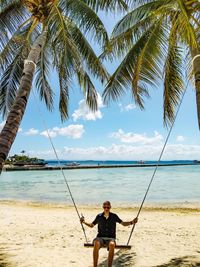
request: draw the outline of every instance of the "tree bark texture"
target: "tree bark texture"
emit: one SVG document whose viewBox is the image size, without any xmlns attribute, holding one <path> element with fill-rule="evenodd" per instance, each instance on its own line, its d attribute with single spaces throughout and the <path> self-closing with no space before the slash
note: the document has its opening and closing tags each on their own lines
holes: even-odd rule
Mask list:
<svg viewBox="0 0 200 267">
<path fill-rule="evenodd" d="M 38 62 L 42 46 L 43 46 L 46 40 L 46 31 L 44 31 L 36 40 L 33 45 L 29 54 L 27 60 L 24 61 L 24 66 L 22 78 L 21 78 L 18 92 L 14 103 L 10 111 L 5 124 L 0 134 L 0 174 L 2 171 L 3 165 L 8 155 L 16 136 L 21 122 L 26 108 L 28 99 L 30 94 L 31 88 L 37 62 Z"/>
<path fill-rule="evenodd" d="M 193 68 L 195 80 L 196 97 L 197 112 L 198 120 L 199 130 L 200 128 L 200 49 L 196 49 L 192 51 L 193 63 Z"/>
</svg>

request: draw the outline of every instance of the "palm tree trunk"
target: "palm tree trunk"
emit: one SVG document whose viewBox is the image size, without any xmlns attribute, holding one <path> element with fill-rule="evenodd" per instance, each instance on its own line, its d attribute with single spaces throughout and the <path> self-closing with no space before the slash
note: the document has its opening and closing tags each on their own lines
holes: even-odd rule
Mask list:
<svg viewBox="0 0 200 267">
<path fill-rule="evenodd" d="M 46 31 L 43 31 L 41 35 L 37 38 L 33 45 L 29 54 L 27 60 L 24 61 L 24 65 L 23 74 L 20 82 L 19 89 L 17 94 L 16 99 L 10 111 L 5 124 L 0 134 L 0 174 L 2 171 L 3 165 L 8 155 L 16 136 L 22 119 L 26 108 L 32 85 L 32 82 L 35 71 L 36 65 L 39 59 L 41 49 L 45 42 L 47 33 Z"/>
<path fill-rule="evenodd" d="M 192 51 L 193 63 L 193 68 L 195 80 L 196 97 L 197 112 L 198 120 L 199 130 L 200 128 L 200 49 L 195 49 Z"/>
</svg>

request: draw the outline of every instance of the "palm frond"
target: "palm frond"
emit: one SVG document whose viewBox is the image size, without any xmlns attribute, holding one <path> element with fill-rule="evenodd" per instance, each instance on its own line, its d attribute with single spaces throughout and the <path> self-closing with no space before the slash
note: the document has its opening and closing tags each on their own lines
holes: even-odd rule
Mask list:
<svg viewBox="0 0 200 267">
<path fill-rule="evenodd" d="M 162 56 L 161 49 L 163 43 L 166 39 L 162 25 L 162 21 L 158 21 L 158 22 L 145 32 L 143 34 L 139 39 L 132 47 L 126 56 L 112 76 L 103 94 L 104 100 L 107 104 L 111 99 L 115 100 L 117 99 L 127 91 L 125 90 L 132 88 L 132 92 L 135 100 L 138 105 L 143 109 L 143 102 L 142 97 L 144 96 L 148 97 L 148 93 L 146 89 L 146 84 L 155 85 L 156 81 L 160 78 L 160 64 Z"/>
<path fill-rule="evenodd" d="M 59 104 L 59 108 L 61 119 L 61 121 L 67 120 L 69 115 L 68 112 L 69 94 L 69 87 L 71 80 L 71 71 L 69 66 L 65 64 L 61 64 L 64 63 L 64 55 L 62 55 L 61 57 L 60 55 L 58 62 L 56 57 L 56 61 L 55 63 L 57 70 L 59 78 L 60 91 Z"/>
<path fill-rule="evenodd" d="M 68 0 L 68 1 L 64 0 L 60 0 L 59 2 L 59 6 L 62 10 L 62 14 L 68 17 L 73 20 L 76 25 L 85 33 L 83 34 L 89 34 L 99 43 L 105 45 L 108 41 L 108 37 L 107 32 L 102 22 L 95 12 L 85 3 L 81 0 L 75 0 L 77 1 L 72 0 Z"/>
<path fill-rule="evenodd" d="M 194 49 L 200 51 L 200 47 L 199 43 L 200 39 L 200 5 L 199 1 L 173 0 L 134 0 L 128 2 L 134 9 L 118 22 L 113 31 L 111 42 L 107 47 L 102 56 L 105 57 L 118 58 L 126 55 L 117 69 L 112 76 L 103 94 L 104 100 L 107 102 L 113 99 L 115 100 L 125 93 L 127 88 L 132 87 L 132 93 L 135 100 L 140 107 L 144 108 L 143 95 L 148 96 L 148 90 L 147 86 L 159 81 L 161 72 L 163 69 L 164 77 L 164 122 L 165 126 L 169 126 L 174 120 L 174 111 L 180 101 L 180 98 L 183 91 L 183 71 L 188 72 L 188 77 L 192 80 L 194 73 L 191 72 L 191 66 L 185 60 L 183 65 L 183 55 L 187 55 L 187 61 L 191 61 L 191 56 Z M 159 29 L 158 21 L 161 21 Z M 157 23 L 157 32 L 155 31 Z"/>
<path fill-rule="evenodd" d="M 57 68 L 59 64 L 61 66 L 63 65 L 72 68 L 72 72 L 73 72 L 73 68 L 75 68 L 80 64 L 81 64 L 79 54 L 79 52 L 76 45 L 70 35 L 70 34 L 67 23 L 64 16 L 63 17 L 59 9 L 55 6 L 56 7 L 53 7 L 47 23 L 49 32 L 49 42 L 55 52 L 53 55 L 54 59 L 54 64 Z M 77 64 L 77 66 L 75 67 L 73 66 Z"/>
<path fill-rule="evenodd" d="M 27 37 L 29 32 L 30 26 L 31 28 L 31 23 L 29 23 L 22 28 L 18 29 L 7 41 L 2 48 L 2 49 L 0 52 L 0 73 L 4 71 L 11 63 L 16 55 L 21 46 L 22 48 L 23 44 L 26 49 L 27 45 Z M 39 33 L 36 27 L 31 35 L 32 41 L 33 42 L 35 41 L 39 34 Z M 23 56 L 22 54 L 23 58 L 25 58 L 24 54 Z"/>
<path fill-rule="evenodd" d="M 107 81 L 109 76 L 106 70 L 99 59 L 96 55 L 94 51 L 89 43 L 85 37 L 79 29 L 74 23 L 70 22 L 67 24 L 71 27 L 68 27 L 70 32 L 71 37 L 76 45 L 82 59 L 82 62 L 85 66 L 95 78 L 99 78 L 102 82 Z"/>
<path fill-rule="evenodd" d="M 139 42 L 134 45 L 127 54 L 126 56 L 114 73 L 111 77 L 108 84 L 105 89 L 103 93 L 103 98 L 106 103 L 110 102 L 111 99 L 116 100 L 121 96 L 128 90 L 126 89 L 130 89 L 132 78 L 133 78 L 134 66 L 136 63 L 139 55 L 146 42 L 148 39 L 148 35 L 144 35 L 143 38 L 141 38 Z"/>
<path fill-rule="evenodd" d="M 20 81 L 23 71 L 24 64 L 24 60 L 28 55 L 28 47 L 24 44 L 20 47 L 19 47 L 15 54 L 15 56 L 12 61 L 4 72 L 1 78 L 0 85 L 0 113 L 2 113 L 3 117 L 6 117 L 15 99 L 16 94 Z"/>
<path fill-rule="evenodd" d="M 97 12 L 100 10 L 109 11 L 115 11 L 117 10 L 122 11 L 126 11 L 128 9 L 127 0 L 83 0 L 86 4 L 90 6 L 91 8 Z"/>
<path fill-rule="evenodd" d="M 0 27 L 1 29 L 5 29 L 11 36 L 17 29 L 18 31 L 19 26 L 29 17 L 29 14 L 27 10 L 20 0 L 12 1 L 5 6 L 0 12 Z"/>
<path fill-rule="evenodd" d="M 21 78 L 24 65 L 24 61 L 27 57 L 30 50 L 30 46 L 27 41 L 27 36 L 29 29 L 30 25 L 26 25 L 23 29 L 17 30 L 13 36 L 9 39 L 7 43 L 3 48 L 0 54 L 0 72 L 2 73 L 1 77 L 0 86 L 0 112 L 2 112 L 5 117 L 10 109 L 12 105 L 15 98 L 19 83 Z"/>
<path fill-rule="evenodd" d="M 131 91 L 136 104 L 141 108 L 139 109 L 144 109 L 144 95 L 147 99 L 149 96 L 149 94 L 146 85 L 141 80 L 141 69 L 143 62 L 143 56 L 140 56 L 145 53 L 141 53 L 141 54 L 138 58 L 135 65 L 133 70 L 132 85 L 132 89 Z"/>
<path fill-rule="evenodd" d="M 113 36 L 110 41 L 105 50 L 101 55 L 100 57 L 104 59 L 107 58 L 112 61 L 116 57 L 120 59 L 122 57 L 128 52 L 137 40 L 141 37 L 145 30 L 148 30 L 152 25 L 154 23 L 155 17 L 153 14 L 151 14 L 145 18 L 144 19 L 139 21 L 127 30 L 116 36 Z"/>
<path fill-rule="evenodd" d="M 92 110 L 96 110 L 97 108 L 96 92 L 94 86 L 91 81 L 88 74 L 85 70 L 87 68 L 92 72 L 95 77 L 101 78 L 105 80 L 107 74 L 100 62 L 93 51 L 89 44 L 84 37 L 80 30 L 78 32 L 78 29 L 73 22 L 59 14 L 58 9 L 56 12 L 52 10 L 53 14 L 53 20 L 48 23 L 52 37 L 49 40 L 52 45 L 55 52 L 54 55 L 54 65 L 55 65 L 59 75 L 60 91 L 60 102 L 59 107 L 61 115 L 61 119 L 64 120 L 68 117 L 68 108 L 69 94 L 68 92 L 70 84 L 72 78 L 75 73 L 77 74 L 79 83 L 86 97 L 86 101 Z M 92 64 L 97 63 L 92 66 Z M 55 34 L 52 33 L 55 31 Z"/>
<path fill-rule="evenodd" d="M 69 114 L 68 113 L 68 109 L 69 95 L 68 78 L 66 75 L 66 72 L 61 72 L 63 73 L 59 73 L 59 77 L 60 91 L 59 108 L 60 113 L 61 117 L 62 122 L 63 121 L 68 118 Z"/>
<path fill-rule="evenodd" d="M 7 43 L 9 39 L 9 38 L 8 34 L 5 29 L 1 29 L 0 34 L 0 38 L 1 42 L 0 43 L 0 53 L 4 47 Z"/>
<path fill-rule="evenodd" d="M 195 30 L 190 20 L 190 17 L 188 13 L 187 12 L 185 4 L 182 0 L 178 0 L 179 6 L 180 11 L 179 12 L 176 19 L 176 23 L 175 27 L 181 27 L 181 31 L 179 33 L 181 38 L 184 43 L 188 44 L 192 47 L 198 47 L 199 45 L 195 31 Z"/>
<path fill-rule="evenodd" d="M 165 30 L 162 24 L 162 20 L 156 24 L 152 29 L 148 40 L 145 45 L 138 57 L 137 61 L 134 67 L 132 82 L 132 93 L 136 103 L 142 110 L 144 107 L 144 103 L 143 96 L 149 97 L 148 89 L 147 85 L 155 86 L 161 77 L 162 63 L 164 59 L 163 46 L 166 43 L 167 37 L 165 33 Z"/>
<path fill-rule="evenodd" d="M 21 41 L 17 42 L 16 41 L 17 37 L 15 35 L 9 39 L 7 43 L 3 49 L 0 54 L 0 73 L 4 73 L 2 72 L 10 65 L 13 60 L 14 57 L 17 50 L 21 46 L 22 42 Z"/>
<path fill-rule="evenodd" d="M 88 74 L 83 69 L 79 69 L 79 71 L 77 73 L 78 80 L 81 88 L 83 88 L 83 91 L 86 98 L 86 102 L 89 107 L 92 111 L 96 111 L 98 108 L 97 97 L 97 93 L 95 89 L 95 87 L 90 78 Z"/>
<path fill-rule="evenodd" d="M 20 1 L 21 0 L 1 0 L 0 5 L 0 11 L 7 7 L 8 5 L 12 5 Z"/>
<path fill-rule="evenodd" d="M 191 7 L 190 6 L 191 12 L 190 12 L 191 14 L 191 19 L 194 23 L 192 24 L 194 24 L 194 28 L 199 29 L 200 25 L 200 2 L 198 1 L 194 2 L 196 3 L 191 3 L 193 2 L 190 3 Z"/>
<path fill-rule="evenodd" d="M 154 13 L 154 17 L 153 19 L 152 13 L 158 12 L 158 9 L 164 5 L 162 4 L 165 4 L 171 1 L 172 0 L 159 0 L 155 1 L 147 1 L 149 2 L 137 7 L 131 11 L 126 15 L 115 25 L 112 35 L 114 37 L 121 34 L 122 33 L 126 32 L 128 30 L 138 23 L 145 20 L 146 18 L 150 17 L 152 20 L 157 19 Z"/>
<path fill-rule="evenodd" d="M 53 49 L 54 52 L 52 56 L 53 61 L 53 65 L 54 65 L 58 73 L 59 78 L 60 92 L 59 109 L 62 121 L 68 118 L 68 110 L 69 92 L 69 88 L 72 77 L 75 69 L 79 67 L 81 64 L 78 50 L 70 35 L 67 23 L 66 22 L 65 17 L 61 15 L 60 9 L 56 6 L 54 6 L 51 11 L 51 13 L 47 22 L 48 32 L 49 30 L 48 42 L 49 46 Z"/>
<path fill-rule="evenodd" d="M 39 22 L 37 18 L 32 19 L 34 20 L 31 19 L 31 25 L 28 32 L 27 37 L 28 40 L 30 40 L 32 35 L 35 30 L 35 28 L 36 30 L 39 24 Z"/>
<path fill-rule="evenodd" d="M 186 49 L 185 56 L 186 54 L 185 59 L 185 63 L 184 65 L 186 66 L 185 71 L 185 78 L 186 76 L 189 81 L 190 79 L 190 81 L 194 88 L 195 88 L 195 83 L 194 74 L 192 60 L 192 56 L 191 51 L 188 47 L 188 49 Z"/>
<path fill-rule="evenodd" d="M 168 45 L 168 52 L 165 64 L 164 75 L 165 73 L 164 82 L 164 122 L 166 126 L 170 125 L 174 120 L 175 107 L 179 104 L 180 98 L 183 91 L 183 87 L 184 85 L 183 80 L 183 76 L 182 72 L 183 68 L 182 63 L 182 53 L 181 49 L 177 46 L 177 38 L 176 34 L 173 35 L 171 34 Z"/>
<path fill-rule="evenodd" d="M 51 111 L 53 110 L 53 100 L 54 94 L 48 81 L 48 78 L 50 66 L 50 57 L 51 59 L 50 53 L 49 53 L 47 44 L 42 48 L 39 61 L 37 65 L 35 81 L 36 81 L 36 87 L 39 92 L 40 95 L 40 99 L 44 101 L 48 109 Z"/>
<path fill-rule="evenodd" d="M 151 0 L 129 0 L 128 3 L 132 9 L 138 7 L 138 6 L 147 4 L 153 1 Z"/>
</svg>

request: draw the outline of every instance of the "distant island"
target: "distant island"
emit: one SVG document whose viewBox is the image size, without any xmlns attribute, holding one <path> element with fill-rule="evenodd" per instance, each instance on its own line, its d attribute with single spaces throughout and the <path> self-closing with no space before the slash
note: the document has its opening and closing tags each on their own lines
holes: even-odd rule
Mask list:
<svg viewBox="0 0 200 267">
<path fill-rule="evenodd" d="M 64 169 L 62 170 L 73 169 L 84 169 L 105 168 L 109 168 L 138 167 L 142 168 L 147 167 L 166 166 L 164 167 L 171 166 L 196 165 L 200 165 L 200 160 L 183 160 L 161 161 L 159 163 L 156 161 L 112 161 L 96 161 L 92 160 L 78 161 L 77 162 L 66 160 L 61 160 L 60 162 L 56 160 L 47 160 L 36 158 L 32 158 L 28 156 L 22 155 L 15 155 L 8 158 L 4 167 L 3 166 L 4 171 L 9 171 L 32 170 L 57 170 Z"/>
<path fill-rule="evenodd" d="M 9 158 L 5 161 L 5 165 L 10 166 L 10 167 L 13 166 L 45 166 L 47 164 L 44 159 L 42 159 L 34 157 L 30 157 L 22 153 L 22 155 L 18 155 L 16 154 L 13 156 L 7 157 Z"/>
</svg>

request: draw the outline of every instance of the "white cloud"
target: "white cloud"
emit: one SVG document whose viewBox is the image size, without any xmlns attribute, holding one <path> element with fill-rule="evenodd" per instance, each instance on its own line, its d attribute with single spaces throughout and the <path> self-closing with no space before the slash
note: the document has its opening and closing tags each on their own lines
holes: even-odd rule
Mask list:
<svg viewBox="0 0 200 267">
<path fill-rule="evenodd" d="M 23 134 L 28 136 L 33 135 L 37 135 L 39 132 L 39 130 L 32 128 L 30 129 L 26 132 Z"/>
<path fill-rule="evenodd" d="M 58 128 L 60 127 L 55 127 L 51 129 L 48 130 L 48 133 L 46 131 L 41 132 L 40 135 L 47 137 L 49 132 L 49 136 L 52 137 L 60 136 L 64 136 L 75 139 L 80 139 L 85 131 L 83 125 L 77 124 L 75 125 L 70 125 L 66 127 Z"/>
<path fill-rule="evenodd" d="M 151 145 L 143 145 L 139 146 L 129 145 L 119 145 L 113 144 L 107 147 L 103 146 L 91 147 L 89 148 L 65 147 L 61 150 L 57 150 L 58 155 L 60 159 L 83 160 L 91 159 L 96 160 L 158 160 L 163 147 L 163 144 L 157 146 Z M 180 160 L 191 159 L 191 160 L 200 158 L 200 145 L 189 145 L 175 144 L 171 144 L 166 146 L 162 159 L 165 160 Z M 29 155 L 36 156 L 47 159 L 51 159 L 55 158 L 54 152 L 51 150 L 43 151 L 28 151 Z"/>
<path fill-rule="evenodd" d="M 94 112 L 90 110 L 84 99 L 79 102 L 79 108 L 75 110 L 73 114 L 72 115 L 74 121 L 76 121 L 81 118 L 85 120 L 94 120 L 101 119 L 103 117 L 101 112 L 100 109 L 104 107 L 102 99 L 100 95 L 98 94 L 97 94 L 98 96 L 97 100 L 98 106 L 98 110 Z"/>
<path fill-rule="evenodd" d="M 185 138 L 182 136 L 177 136 L 176 141 L 181 142 L 185 141 Z"/>
<path fill-rule="evenodd" d="M 84 132 L 84 128 L 83 125 L 78 125 L 79 124 L 75 125 L 70 125 L 67 127 L 61 128 L 58 130 L 58 134 L 62 136 L 66 136 L 70 137 L 74 139 L 77 139 L 81 138 Z"/>
<path fill-rule="evenodd" d="M 135 109 L 136 108 L 134 104 L 130 104 L 124 107 L 125 111 L 129 111 Z"/>
<path fill-rule="evenodd" d="M 57 133 L 56 132 L 49 129 L 47 130 L 49 131 L 44 131 L 39 134 L 48 138 L 50 137 L 53 138 L 57 136 Z"/>
<path fill-rule="evenodd" d="M 152 137 L 148 137 L 145 133 L 143 134 L 138 134 L 130 132 L 126 133 L 121 129 L 120 129 L 116 132 L 114 132 L 110 134 L 110 137 L 113 138 L 118 139 L 123 143 L 133 143 L 141 145 L 156 145 L 160 144 L 163 139 L 163 136 L 158 133 L 159 132 L 154 132 L 154 136 Z"/>
<path fill-rule="evenodd" d="M 120 110 L 121 112 L 125 112 L 123 111 L 127 112 L 136 108 L 137 107 L 133 104 L 129 104 L 125 106 L 124 106 L 121 104 L 119 104 Z"/>
</svg>

